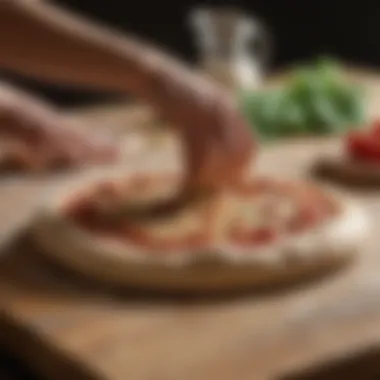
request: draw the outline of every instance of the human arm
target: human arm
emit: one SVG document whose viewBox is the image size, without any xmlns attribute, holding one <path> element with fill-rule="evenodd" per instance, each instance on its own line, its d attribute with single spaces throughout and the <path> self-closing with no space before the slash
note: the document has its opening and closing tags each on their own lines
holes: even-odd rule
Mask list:
<svg viewBox="0 0 380 380">
<path fill-rule="evenodd" d="M 31 2 L 23 0 L 5 1 L 1 2 L 0 17 L 0 65 L 45 80 L 124 92 L 149 103 L 181 133 L 187 159 L 186 188 L 218 188 L 235 182 L 247 165 L 254 149 L 253 141 L 247 124 L 239 112 L 233 98 L 215 83 L 190 69 L 170 56 L 154 48 L 131 37 L 122 36 L 44 2 Z"/>
</svg>

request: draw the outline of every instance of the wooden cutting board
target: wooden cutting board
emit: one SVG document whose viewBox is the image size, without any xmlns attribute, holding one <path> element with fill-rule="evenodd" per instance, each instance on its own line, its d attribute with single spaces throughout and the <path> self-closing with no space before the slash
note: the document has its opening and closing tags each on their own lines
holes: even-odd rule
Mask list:
<svg viewBox="0 0 380 380">
<path fill-rule="evenodd" d="M 16 239 L 20 222 L 26 223 L 42 193 L 55 178 L 42 180 L 24 179 L 0 182 L 0 237 L 5 248 L 0 259 L 0 342 L 13 350 L 49 379 L 132 380 L 228 380 L 295 379 L 303 371 L 343 357 L 351 357 L 371 348 L 380 348 L 380 191 L 351 194 L 362 202 L 374 221 L 371 237 L 361 251 L 355 264 L 324 278 L 285 289 L 218 298 L 193 298 L 165 297 L 106 288 L 74 275 L 43 259 L 28 241 L 22 238 Z M 305 174 L 315 158 L 336 151 L 336 143 L 333 139 L 319 140 L 299 140 L 264 149 L 259 160 L 258 171 L 266 173 L 297 177 Z M 91 125 L 109 126 L 119 133 L 124 134 L 124 128 L 149 124 L 151 117 L 144 108 L 120 106 L 101 110 L 89 110 L 79 115 Z M 359 79 L 369 86 L 371 94 L 370 112 L 375 113 L 380 107 L 380 78 L 360 74 Z M 351 370 L 343 378 L 365 378 Z M 161 145 L 157 136 L 149 149 Z"/>
</svg>

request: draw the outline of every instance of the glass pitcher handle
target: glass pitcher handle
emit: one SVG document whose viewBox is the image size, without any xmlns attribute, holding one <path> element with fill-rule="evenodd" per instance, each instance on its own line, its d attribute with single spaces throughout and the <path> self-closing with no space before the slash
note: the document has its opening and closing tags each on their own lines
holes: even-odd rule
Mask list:
<svg viewBox="0 0 380 380">
<path fill-rule="evenodd" d="M 240 26 L 240 31 L 238 43 L 236 48 L 239 49 L 249 55 L 251 60 L 256 64 L 260 66 L 263 70 L 267 69 L 272 57 L 272 51 L 273 45 L 271 35 L 267 27 L 258 19 L 251 17 L 246 17 L 242 22 Z"/>
<path fill-rule="evenodd" d="M 251 48 L 252 54 L 255 58 L 256 62 L 261 66 L 263 70 L 267 70 L 272 58 L 273 50 L 273 43 L 271 34 L 267 26 L 261 22 L 255 19 L 256 30 L 256 34 L 253 39 Z"/>
</svg>

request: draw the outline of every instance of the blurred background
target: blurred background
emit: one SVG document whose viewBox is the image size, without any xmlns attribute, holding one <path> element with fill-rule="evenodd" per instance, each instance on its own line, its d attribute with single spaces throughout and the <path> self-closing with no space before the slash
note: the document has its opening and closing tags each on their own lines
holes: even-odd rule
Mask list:
<svg viewBox="0 0 380 380">
<path fill-rule="evenodd" d="M 319 55 L 327 55 L 355 64 L 375 67 L 380 64 L 380 46 L 379 33 L 380 3 L 374 1 L 348 2 L 327 0 L 311 1 L 296 0 L 280 1 L 269 0 L 201 2 L 189 1 L 152 2 L 140 1 L 136 2 L 117 0 L 57 0 L 53 2 L 117 29 L 138 35 L 163 47 L 184 60 L 194 62 L 196 58 L 196 49 L 190 28 L 187 22 L 189 11 L 199 6 L 234 6 L 259 18 L 270 31 L 275 49 L 270 69 L 275 70 L 292 63 L 311 59 Z M 101 94 L 92 94 L 47 86 L 4 73 L 4 76 L 16 83 L 27 87 L 46 95 L 59 104 L 70 106 L 81 105 L 108 98 Z"/>
</svg>

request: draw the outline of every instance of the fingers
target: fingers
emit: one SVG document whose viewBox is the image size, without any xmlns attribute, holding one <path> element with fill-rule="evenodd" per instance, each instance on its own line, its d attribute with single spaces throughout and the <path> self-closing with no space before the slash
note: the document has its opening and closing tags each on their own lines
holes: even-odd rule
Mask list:
<svg viewBox="0 0 380 380">
<path fill-rule="evenodd" d="M 71 147 L 74 158 L 92 163 L 105 163 L 114 161 L 118 156 L 120 152 L 119 145 L 115 137 L 107 136 L 103 133 L 95 132 L 89 130 L 85 130 L 73 120 L 66 120 L 62 120 L 62 133 L 66 134 L 66 131 L 69 131 L 68 135 L 67 144 Z"/>
<path fill-rule="evenodd" d="M 224 145 L 223 151 L 225 152 L 225 157 L 229 159 L 226 174 L 233 181 L 234 181 L 242 176 L 244 171 L 251 160 L 256 149 L 254 137 L 248 124 L 234 103 L 231 98 L 222 95 L 218 100 L 215 112 L 217 120 L 216 123 L 221 126 L 219 129 L 222 133 L 222 137 L 219 141 Z"/>
<path fill-rule="evenodd" d="M 212 83 L 198 78 L 190 82 L 178 80 L 175 84 L 178 95 L 170 99 L 177 125 L 182 134 L 187 161 L 186 186 L 196 188 L 218 188 L 233 185 L 242 177 L 254 150 L 254 144 L 250 129 L 236 107 L 231 96 Z"/>
<path fill-rule="evenodd" d="M 51 107 L 24 95 L 20 96 L 14 91 L 7 97 L 0 90 L 0 138 L 21 142 L 22 150 L 14 148 L 14 154 L 8 149 L 9 160 L 22 162 L 24 167 L 29 165 L 29 170 L 34 171 L 45 169 L 70 168 L 78 167 L 85 164 L 100 163 L 106 163 L 116 159 L 118 150 L 117 145 L 110 142 L 85 133 L 81 128 L 68 120 L 62 115 Z M 30 164 L 25 164 L 26 160 Z"/>
<path fill-rule="evenodd" d="M 65 124 L 63 123 L 55 129 L 59 132 L 52 138 L 54 141 L 54 158 L 55 166 L 64 167 L 77 167 L 86 164 L 98 164 L 112 162 L 118 157 L 118 148 L 115 142 L 104 140 L 94 135 L 87 135 L 83 133 L 75 131 L 69 128 L 65 128 Z"/>
</svg>

